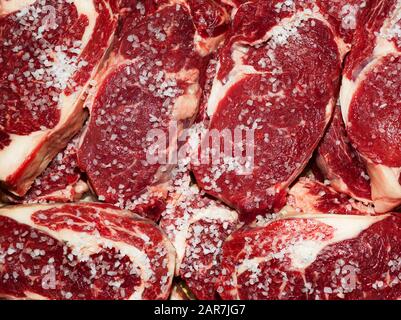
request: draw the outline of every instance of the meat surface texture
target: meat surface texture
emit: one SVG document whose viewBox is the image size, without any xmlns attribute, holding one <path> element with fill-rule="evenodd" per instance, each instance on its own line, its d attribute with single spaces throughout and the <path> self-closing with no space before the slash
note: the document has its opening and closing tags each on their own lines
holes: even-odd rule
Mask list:
<svg viewBox="0 0 401 320">
<path fill-rule="evenodd" d="M 43 171 L 58 152 L 64 149 L 70 140 L 81 128 L 85 117 L 82 98 L 90 80 L 93 76 L 111 40 L 116 22 L 107 1 L 102 0 L 74 1 L 39 0 L 10 1 L 2 0 L 0 4 L 0 24 L 2 45 L 0 49 L 1 72 L 0 94 L 0 183 L 17 196 L 22 196 L 26 193 L 36 177 Z"/>
<path fill-rule="evenodd" d="M 343 117 L 345 121 L 348 134 L 354 146 L 366 162 L 368 171 L 371 179 L 372 197 L 377 212 L 387 212 L 401 204 L 401 117 L 400 94 L 401 78 L 400 74 L 401 66 L 400 52 L 401 48 L 401 5 L 400 1 L 391 0 L 389 1 L 377 1 L 364 27 L 360 29 L 355 38 L 355 44 L 345 67 L 341 92 L 341 104 Z"/>
<path fill-rule="evenodd" d="M 78 134 L 67 146 L 64 150 L 57 154 L 48 167 L 38 178 L 36 178 L 31 188 L 22 200 L 25 203 L 37 203 L 49 201 L 58 202 L 71 202 L 79 200 L 89 189 L 87 184 L 82 179 L 82 174 L 78 167 L 77 158 L 77 149 L 80 136 Z"/>
<path fill-rule="evenodd" d="M 371 195 L 370 178 L 368 174 L 364 163 L 358 154 L 352 146 L 347 135 L 344 124 L 340 108 L 336 107 L 332 121 L 328 129 L 317 150 L 316 163 L 326 179 L 330 180 L 330 185 L 337 191 L 348 195 L 356 199 L 366 202 L 371 202 Z"/>
<path fill-rule="evenodd" d="M 127 15 L 123 20 L 123 27 L 108 59 L 98 78 L 96 91 L 88 104 L 91 113 L 89 126 L 79 151 L 79 165 L 87 174 L 94 190 L 101 200 L 127 208 L 135 207 L 137 198 L 149 193 L 151 197 L 164 196 L 164 185 L 169 179 L 169 174 L 174 164 L 174 154 L 178 147 L 169 142 L 179 137 L 183 129 L 189 126 L 196 116 L 204 82 L 204 74 L 210 55 L 221 39 L 228 16 L 224 9 L 212 1 L 196 1 L 155 1 L 156 5 L 137 14 Z M 165 144 L 159 140 L 165 138 Z"/>
<path fill-rule="evenodd" d="M 181 277 L 194 296 L 198 299 L 205 300 L 212 300 L 216 298 L 215 289 L 215 285 L 221 271 L 221 252 L 223 244 L 226 239 L 232 232 L 238 228 L 238 214 L 234 211 L 202 195 L 196 186 L 183 185 L 180 194 L 176 193 L 174 197 L 168 202 L 167 208 L 162 217 L 160 225 L 167 234 L 176 249 L 177 255 L 176 274 Z"/>
<path fill-rule="evenodd" d="M 371 7 L 377 0 L 316 0 L 316 4 L 320 9 L 325 17 L 334 28 L 339 36 L 343 41 L 349 51 L 355 35 L 355 31 L 359 26 L 363 26 L 367 16 L 370 13 Z"/>
<path fill-rule="evenodd" d="M 346 194 L 338 192 L 329 185 L 326 185 L 317 181 L 306 178 L 302 178 L 293 186 L 292 186 L 289 192 L 288 204 L 293 207 L 296 211 L 309 214 L 313 213 L 324 214 L 329 214 L 362 215 L 374 215 L 375 212 L 373 207 L 357 201 L 353 198 L 348 197 Z"/>
<path fill-rule="evenodd" d="M 90 204 L 16 206 L 0 209 L 0 297 L 18 299 L 163 299 L 169 298 L 175 263 L 175 251 L 164 233 L 152 222 L 126 211 L 121 211 L 106 205 L 89 203 Z"/>
<path fill-rule="evenodd" d="M 28 192 L 22 197 L 16 197 L 8 193 L 4 193 L 2 199 L 8 203 L 19 204 L 57 202 L 73 202 L 81 199 L 85 193 L 89 191 L 88 185 L 83 181 L 81 172 L 78 167 L 77 158 L 77 148 L 80 137 L 79 133 L 67 146 L 65 149 L 59 152 L 42 174 L 36 178 Z"/>
<path fill-rule="evenodd" d="M 304 169 L 318 144 L 331 117 L 338 92 L 342 58 L 346 50 L 344 43 L 316 6 L 311 2 L 299 2 L 258 1 L 241 4 L 234 16 L 230 35 L 220 53 L 218 70 L 208 102 L 207 111 L 211 120 L 209 129 L 233 134 L 237 128 L 254 135 L 254 155 L 240 158 L 223 150 L 227 145 L 209 146 L 213 153 L 225 155 L 217 162 L 203 162 L 194 166 L 194 171 L 198 184 L 209 194 L 238 209 L 243 220 L 252 220 L 256 215 L 279 209 L 285 202 L 286 189 Z M 240 153 L 245 153 L 245 143 L 241 146 L 231 143 L 231 151 L 240 148 Z M 243 174 L 243 167 L 252 169 Z"/>
<path fill-rule="evenodd" d="M 274 1 L 274 5 L 276 12 L 285 11 L 295 5 L 302 4 L 314 4 L 316 9 L 317 9 L 322 13 L 324 17 L 332 26 L 339 38 L 341 38 L 347 48 L 350 49 L 356 28 L 365 21 L 367 15 L 369 14 L 371 5 L 377 0 L 311 0 L 284 0 L 282 1 Z M 237 9 L 242 5 L 248 2 L 263 2 L 263 0 L 223 0 L 221 1 L 232 7 Z"/>
<path fill-rule="evenodd" d="M 217 289 L 223 299 L 399 299 L 401 294 L 400 273 L 400 257 L 401 253 L 400 240 L 401 216 L 388 214 L 374 217 L 366 216 L 349 216 L 333 215 L 299 216 L 295 218 L 280 219 L 272 222 L 263 227 L 242 230 L 234 233 L 223 246 L 223 271 Z"/>
</svg>

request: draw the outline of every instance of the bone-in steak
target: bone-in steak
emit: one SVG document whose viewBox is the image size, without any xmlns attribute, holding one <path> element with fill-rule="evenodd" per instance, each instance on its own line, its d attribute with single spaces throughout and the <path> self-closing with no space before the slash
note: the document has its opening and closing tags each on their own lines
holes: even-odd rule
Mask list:
<svg viewBox="0 0 401 320">
<path fill-rule="evenodd" d="M 276 1 L 247 3 L 240 6 L 236 12 L 230 37 L 224 46 L 220 55 L 218 70 L 208 102 L 207 111 L 211 119 L 209 130 L 228 131 L 232 134 L 238 127 L 254 133 L 254 164 L 250 174 L 241 174 L 241 168 L 248 165 L 233 155 L 225 153 L 218 163 L 201 163 L 193 168 L 198 183 L 206 192 L 239 210 L 243 219 L 252 220 L 255 216 L 280 208 L 285 202 L 286 189 L 303 170 L 320 140 L 331 117 L 338 89 L 342 56 L 341 42 L 333 29 L 318 11 L 312 11 L 308 3 L 283 2 L 278 9 Z M 210 146 L 215 153 L 223 153 L 223 146 Z M 242 152 L 251 144 L 247 142 L 242 145 Z M 231 144 L 232 151 L 241 146 Z"/>
<path fill-rule="evenodd" d="M 263 227 L 241 230 L 233 234 L 223 247 L 223 271 L 217 289 L 223 299 L 377 299 L 399 299 L 401 295 L 401 285 L 399 280 L 401 247 L 400 243 L 401 219 L 399 215 L 388 214 L 381 216 L 309 215 L 276 220 Z"/>
<path fill-rule="evenodd" d="M 28 190 L 35 178 L 42 172 L 57 153 L 62 150 L 82 126 L 85 116 L 82 106 L 82 98 L 91 79 L 109 44 L 114 32 L 116 21 L 106 0 L 72 1 L 42 0 L 8 1 L 2 0 L 0 4 L 0 25 L 1 35 L 0 60 L 1 64 L 0 77 L 0 182 L 13 193 L 22 197 Z"/>
<path fill-rule="evenodd" d="M 72 299 L 168 299 L 175 267 L 175 251 L 164 233 L 152 222 L 129 212 L 117 210 L 110 206 L 98 204 L 75 204 L 43 205 L 5 207 L 0 210 L 0 297 L 11 298 Z"/>
<path fill-rule="evenodd" d="M 203 1 L 203 6 L 194 6 L 197 1 L 159 1 L 163 4 L 153 10 L 144 11 L 142 17 L 137 14 L 128 15 L 124 18 L 122 30 L 105 65 L 98 78 L 97 89 L 89 106 L 91 114 L 90 123 L 79 152 L 79 165 L 88 175 L 92 187 L 101 200 L 128 208 L 135 207 L 136 199 L 144 194 L 151 193 L 153 198 L 164 193 L 163 183 L 169 180 L 169 173 L 174 163 L 171 156 L 178 147 L 168 143 L 178 137 L 182 129 L 190 125 L 196 115 L 204 81 L 204 74 L 209 58 L 209 54 L 219 42 L 228 16 L 225 11 L 213 1 Z M 153 150 L 155 143 L 160 136 L 167 138 L 165 144 Z M 213 23 L 209 29 L 208 20 Z"/>
<path fill-rule="evenodd" d="M 363 28 L 361 27 L 355 38 L 355 45 L 350 55 L 345 68 L 340 98 L 343 116 L 350 139 L 357 150 L 365 160 L 371 181 L 372 197 L 377 212 L 387 212 L 401 204 L 401 111 L 400 98 L 401 78 L 400 74 L 401 66 L 401 35 L 400 31 L 401 21 L 401 1 L 392 0 L 390 1 L 377 1 L 373 7 L 372 12 Z"/>
</svg>

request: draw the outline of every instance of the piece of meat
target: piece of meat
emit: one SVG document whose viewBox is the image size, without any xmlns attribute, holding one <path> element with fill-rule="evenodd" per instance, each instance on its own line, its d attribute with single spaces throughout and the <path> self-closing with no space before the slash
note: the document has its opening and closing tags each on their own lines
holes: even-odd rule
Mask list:
<svg viewBox="0 0 401 320">
<path fill-rule="evenodd" d="M 259 299 L 302 300 L 307 299 L 326 300 L 342 299 L 353 300 L 376 299 L 398 300 L 401 295 L 401 286 L 399 276 L 401 268 L 401 247 L 400 243 L 401 225 L 401 216 L 388 214 L 380 216 L 316 215 L 303 215 L 296 217 L 272 221 L 263 227 L 243 229 L 234 233 L 223 246 L 223 270 L 217 289 L 223 299 Z"/>
<path fill-rule="evenodd" d="M 317 181 L 311 180 L 306 178 L 302 178 L 293 186 L 292 186 L 289 192 L 288 204 L 298 211 L 308 214 L 314 213 L 323 214 L 335 214 L 358 215 L 374 215 L 375 213 L 374 208 L 366 205 L 351 198 L 344 194 L 339 193 L 330 186 Z"/>
<path fill-rule="evenodd" d="M 212 300 L 216 298 L 215 289 L 215 284 L 220 274 L 221 268 L 221 249 L 224 242 L 231 233 L 238 228 L 238 214 L 234 211 L 217 202 L 206 197 L 201 193 L 196 185 L 191 186 L 189 177 L 185 176 L 182 180 L 181 184 L 175 191 L 168 202 L 166 210 L 162 215 L 160 226 L 167 234 L 176 249 L 177 254 L 176 271 L 176 275 L 181 277 L 191 292 L 197 299 L 206 300 Z"/>
<path fill-rule="evenodd" d="M 241 212 L 241 220 L 250 221 L 257 215 L 280 209 L 285 203 L 286 189 L 304 169 L 323 135 L 331 116 L 338 92 L 342 58 L 345 51 L 335 32 L 319 12 L 312 12 L 308 3 L 292 2 L 288 4 L 276 1 L 247 2 L 238 8 L 234 17 L 232 31 L 220 54 L 218 70 L 208 102 L 207 111 L 211 121 L 208 131 L 220 134 L 220 141 L 224 138 L 224 143 L 215 143 L 208 135 L 201 146 L 199 163 L 195 163 L 193 170 L 198 183 L 205 191 Z M 238 132 L 243 141 L 237 141 L 233 138 Z M 210 161 L 210 154 L 218 156 Z"/>
<path fill-rule="evenodd" d="M 400 101 L 401 78 L 400 74 L 401 66 L 401 35 L 400 31 L 401 23 L 401 2 L 393 0 L 387 1 L 376 1 L 369 19 L 356 35 L 354 47 L 347 61 L 344 73 L 340 100 L 344 119 L 349 137 L 356 149 L 366 162 L 369 175 L 371 179 L 372 197 L 377 212 L 387 212 L 401 204 L 401 106 Z"/>
<path fill-rule="evenodd" d="M 73 1 L 41 0 L 6 1 L 2 0 L 0 4 L 0 26 L 1 32 L 0 63 L 0 183 L 17 196 L 24 196 L 34 180 L 48 165 L 57 153 L 64 149 L 73 136 L 81 129 L 86 115 L 82 107 L 85 90 L 95 73 L 110 43 L 116 24 L 116 20 L 110 8 L 106 0 Z"/>
<path fill-rule="evenodd" d="M 357 28 L 364 25 L 364 22 L 369 14 L 371 9 L 371 5 L 375 3 L 376 0 L 317 0 L 315 1 L 329 22 L 335 29 L 338 35 L 344 42 L 348 50 L 351 49 L 352 42 Z"/>
<path fill-rule="evenodd" d="M 295 6 L 302 5 L 310 5 L 316 13 L 318 10 L 333 28 L 336 33 L 337 37 L 341 39 L 344 43 L 345 50 L 350 50 L 354 34 L 358 26 L 364 22 L 369 12 L 371 4 L 377 0 L 283 0 L 274 2 L 274 8 L 278 13 L 283 10 L 286 11 L 290 10 Z M 267 2 L 263 0 L 221 0 L 225 3 L 233 8 L 237 9 L 242 5 L 251 2 Z"/>
<path fill-rule="evenodd" d="M 80 167 L 87 173 L 90 183 L 100 200 L 127 208 L 134 208 L 142 195 L 153 199 L 166 196 L 166 185 L 169 180 L 171 169 L 175 166 L 174 156 L 178 147 L 170 142 L 176 140 L 184 129 L 192 123 L 197 113 L 205 77 L 204 73 L 209 59 L 209 55 L 222 37 L 226 20 L 225 10 L 213 1 L 202 1 L 203 6 L 194 8 L 192 1 L 177 1 L 156 1 L 155 11 L 147 12 L 140 18 L 135 14 L 126 16 L 123 20 L 123 27 L 109 57 L 97 79 L 97 87 L 88 105 L 90 109 L 90 122 L 78 154 Z M 211 15 L 218 20 L 208 22 L 210 17 L 204 15 Z"/>
<path fill-rule="evenodd" d="M 88 185 L 83 181 L 81 172 L 78 167 L 77 160 L 77 149 L 79 140 L 81 136 L 79 133 L 67 146 L 64 150 L 57 154 L 56 156 L 42 174 L 36 178 L 30 189 L 24 197 L 16 197 L 8 193 L 4 193 L 1 198 L 8 203 L 18 204 L 57 202 L 73 202 L 81 199 L 84 194 L 89 191 Z"/>
<path fill-rule="evenodd" d="M 73 202 L 79 200 L 85 193 L 89 191 L 88 185 L 82 180 L 82 174 L 78 167 L 77 160 L 77 147 L 80 136 L 78 135 L 68 144 L 66 149 L 59 153 L 53 160 L 45 171 L 37 178 L 35 180 L 31 188 L 21 201 L 24 203 L 57 202 Z"/>
<path fill-rule="evenodd" d="M 168 299 L 174 273 L 175 259 L 175 251 L 164 233 L 152 222 L 127 211 L 121 211 L 107 205 L 91 203 L 74 204 L 11 206 L 0 209 L 0 298 L 27 299 L 65 299 L 69 300 L 98 299 Z"/>
<path fill-rule="evenodd" d="M 346 194 L 358 200 L 365 202 L 371 202 L 371 194 L 370 179 L 365 165 L 359 155 L 352 146 L 347 135 L 344 124 L 340 108 L 341 107 L 337 106 L 334 113 L 332 121 L 328 129 L 317 150 L 316 161 L 318 167 L 326 179 L 330 180 L 330 186 L 334 188 L 338 192 Z"/>
</svg>

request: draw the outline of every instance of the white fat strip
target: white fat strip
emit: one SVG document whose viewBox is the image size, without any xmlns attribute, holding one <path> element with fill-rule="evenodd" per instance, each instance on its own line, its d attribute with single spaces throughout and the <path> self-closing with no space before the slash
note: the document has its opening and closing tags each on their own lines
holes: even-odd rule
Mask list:
<svg viewBox="0 0 401 320">
<path fill-rule="evenodd" d="M 223 34 L 219 36 L 215 37 L 211 37 L 206 39 L 199 35 L 198 31 L 196 31 L 194 37 L 194 42 L 196 50 L 202 57 L 204 57 L 215 51 L 223 41 L 225 35 Z"/>
<path fill-rule="evenodd" d="M 401 186 L 398 180 L 401 174 L 401 168 L 393 168 L 382 165 L 375 164 L 370 161 L 367 161 L 367 168 L 369 175 L 371 179 L 372 191 L 372 196 L 375 206 L 376 212 L 387 212 L 391 210 L 401 204 Z"/>
<path fill-rule="evenodd" d="M 93 0 L 87 1 L 78 0 L 74 0 L 74 4 L 77 10 L 78 14 L 79 15 L 83 15 L 87 17 L 89 23 L 88 24 L 85 29 L 85 31 L 81 39 L 82 43 L 82 48 L 85 48 L 91 39 L 93 31 L 94 31 L 96 25 L 98 14 L 95 7 L 94 2 Z"/>
<path fill-rule="evenodd" d="M 35 0 L 1 0 L 0 3 L 0 15 L 7 15 L 20 10 L 33 4 L 37 1 Z"/>
<path fill-rule="evenodd" d="M 32 146 L 36 145 L 46 136 L 46 132 L 36 132 L 26 136 L 12 135 L 10 136 L 12 143 L 7 147 L 0 151 L 0 180 L 5 181 L 12 170 L 10 170 L 10 166 L 14 167 L 22 165 L 32 151 Z"/>
</svg>

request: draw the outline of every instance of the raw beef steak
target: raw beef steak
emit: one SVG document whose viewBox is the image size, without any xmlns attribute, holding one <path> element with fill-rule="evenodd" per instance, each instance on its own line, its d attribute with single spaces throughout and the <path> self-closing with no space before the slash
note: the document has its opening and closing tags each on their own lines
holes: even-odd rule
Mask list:
<svg viewBox="0 0 401 320">
<path fill-rule="evenodd" d="M 366 202 L 371 202 L 371 194 L 370 179 L 367 173 L 365 165 L 359 155 L 352 146 L 347 135 L 342 117 L 340 108 L 336 107 L 333 118 L 328 130 L 325 135 L 317 150 L 316 162 L 324 177 L 330 181 L 330 185 L 337 191 L 348 195 L 356 199 Z"/>
<path fill-rule="evenodd" d="M 127 208 L 136 207 L 137 198 L 145 193 L 150 200 L 165 195 L 165 184 L 169 179 L 169 173 L 175 162 L 173 158 L 177 148 L 173 143 L 184 128 L 190 125 L 196 115 L 204 81 L 204 73 L 209 59 L 208 55 L 221 39 L 228 17 L 224 9 L 220 7 L 213 1 L 202 1 L 203 7 L 195 6 L 198 1 L 156 1 L 163 4 L 151 11 L 144 12 L 141 18 L 136 14 L 125 16 L 122 30 L 106 63 L 97 80 L 97 89 L 89 104 L 91 114 L 89 126 L 79 152 L 79 165 L 87 174 L 94 190 L 101 200 Z M 166 138 L 164 146 L 161 138 Z"/>
<path fill-rule="evenodd" d="M 390 211 L 401 203 L 401 95 L 401 1 L 390 0 L 388 1 L 377 1 L 367 22 L 359 31 L 355 37 L 355 44 L 345 67 L 341 92 L 341 104 L 343 116 L 350 139 L 367 164 L 367 168 L 371 179 L 372 197 L 377 212 L 383 212 Z"/>
<path fill-rule="evenodd" d="M 1 36 L 0 59 L 1 65 L 0 76 L 0 181 L 10 192 L 22 197 L 28 190 L 35 178 L 42 172 L 57 153 L 62 150 L 82 126 L 85 116 L 82 106 L 82 99 L 85 89 L 95 72 L 111 40 L 116 22 L 107 1 L 102 0 L 74 1 L 41 0 L 35 1 L 29 0 L 11 1 L 1 0 L 0 5 L 0 24 Z"/>
<path fill-rule="evenodd" d="M 161 220 L 161 227 L 167 234 L 176 249 L 177 255 L 176 274 L 181 277 L 189 289 L 198 299 L 205 300 L 212 300 L 216 298 L 215 291 L 215 284 L 220 274 L 221 268 L 221 249 L 223 244 L 226 239 L 238 226 L 238 214 L 234 211 L 202 195 L 197 187 L 184 184 L 180 193 L 177 192 L 169 202 Z"/>
<path fill-rule="evenodd" d="M 0 297 L 6 298 L 49 299 L 165 299 L 169 297 L 175 262 L 175 252 L 170 242 L 161 230 L 150 221 L 126 211 L 121 211 L 106 205 L 92 204 L 44 205 L 6 207 L 0 210 Z"/>
<path fill-rule="evenodd" d="M 211 132 L 228 133 L 232 137 L 237 128 L 254 134 L 254 143 L 232 143 L 224 141 L 224 146 L 209 145 L 208 137 L 204 141 L 213 154 L 223 154 L 219 160 L 195 163 L 194 171 L 198 184 L 209 194 L 220 199 L 241 212 L 241 219 L 252 220 L 255 216 L 281 207 L 285 202 L 286 189 L 303 170 L 319 142 L 330 119 L 338 91 L 343 50 L 341 40 L 337 38 L 334 30 L 318 11 L 312 11 L 308 3 L 294 2 L 260 1 L 262 2 L 249 2 L 240 6 L 235 14 L 230 38 L 226 42 L 220 55 L 218 70 L 208 102 L 207 111 L 211 121 L 209 128 Z M 254 156 L 238 158 L 233 151 L 239 149 L 241 153 L 245 153 L 245 147 L 254 150 Z M 254 169 L 243 175 L 244 167 Z M 223 151 L 228 145 L 230 154 Z"/>
<path fill-rule="evenodd" d="M 401 216 L 388 214 L 380 216 L 307 215 L 273 221 L 264 227 L 245 229 L 234 233 L 223 246 L 223 266 L 221 278 L 217 289 L 223 299 L 399 299 L 401 295 L 400 271 L 401 267 L 401 247 L 400 243 L 401 227 Z"/>
<path fill-rule="evenodd" d="M 371 215 L 375 214 L 374 209 L 370 206 L 365 205 L 345 195 L 334 190 L 331 186 L 323 184 L 319 182 L 305 178 L 301 178 L 290 190 L 289 193 L 288 204 L 298 211 L 309 214 L 311 213 L 334 214 L 359 215 Z"/>
</svg>

